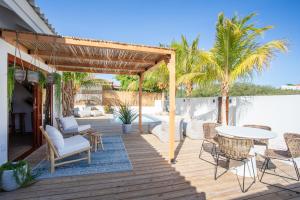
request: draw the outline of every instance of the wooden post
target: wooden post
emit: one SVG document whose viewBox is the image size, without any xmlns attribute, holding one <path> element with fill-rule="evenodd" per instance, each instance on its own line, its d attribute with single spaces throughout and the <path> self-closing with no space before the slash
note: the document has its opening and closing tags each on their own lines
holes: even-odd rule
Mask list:
<svg viewBox="0 0 300 200">
<path fill-rule="evenodd" d="M 139 76 L 139 130 L 141 134 L 143 132 L 142 121 L 142 85 L 144 76 L 143 73 L 140 73 Z"/>
<path fill-rule="evenodd" d="M 171 54 L 171 57 L 168 64 L 169 76 L 169 160 L 172 164 L 173 163 L 176 161 L 174 159 L 175 143 L 175 99 L 176 86 L 175 73 L 175 54 Z"/>
</svg>

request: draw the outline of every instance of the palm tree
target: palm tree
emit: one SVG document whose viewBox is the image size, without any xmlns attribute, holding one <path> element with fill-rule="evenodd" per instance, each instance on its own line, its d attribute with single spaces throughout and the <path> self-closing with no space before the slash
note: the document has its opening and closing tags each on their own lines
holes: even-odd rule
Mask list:
<svg viewBox="0 0 300 200">
<path fill-rule="evenodd" d="M 186 38 L 182 34 L 181 38 L 181 42 L 180 43 L 176 42 L 172 42 L 171 47 L 171 48 L 175 49 L 176 53 L 176 70 L 177 84 L 179 85 L 183 85 L 186 90 L 186 94 L 187 96 L 191 96 L 194 84 L 198 73 L 193 70 L 198 67 L 200 66 L 199 61 L 200 63 L 199 55 L 199 51 L 198 47 L 199 43 L 199 36 L 194 39 L 190 46 Z"/>
<path fill-rule="evenodd" d="M 199 45 L 199 37 L 197 37 L 192 41 L 191 46 L 188 42 L 185 36 L 181 35 L 181 42 L 173 41 L 170 46 L 171 48 L 175 49 L 176 53 L 176 71 L 177 85 L 182 85 L 185 87 L 187 96 L 191 96 L 192 91 L 193 89 L 193 85 L 195 82 L 193 78 L 202 73 L 198 73 L 193 71 L 196 67 L 200 65 L 198 43 Z M 144 80 L 144 86 L 147 88 L 154 88 L 156 87 L 164 93 L 167 91 L 169 82 L 169 72 L 166 64 L 163 64 L 155 68 L 152 68 L 145 73 Z M 133 76 L 118 76 L 120 80 L 122 85 L 129 90 L 138 90 L 138 78 Z M 165 45 L 160 44 L 163 48 Z"/>
<path fill-rule="evenodd" d="M 226 99 L 228 95 L 230 86 L 233 83 L 237 80 L 243 78 L 251 77 L 254 72 L 261 73 L 264 69 L 269 67 L 271 61 L 277 52 L 283 52 L 287 51 L 287 43 L 282 40 L 274 40 L 263 44 L 259 42 L 259 38 L 263 33 L 272 28 L 272 26 L 267 26 L 260 28 L 256 27 L 255 24 L 248 22 L 255 16 L 255 12 L 241 19 L 235 15 L 232 19 L 225 18 L 223 13 L 219 14 L 216 26 L 216 35 L 214 47 L 209 52 L 202 51 L 199 56 L 203 67 L 194 70 L 198 72 L 205 67 L 206 75 L 197 77 L 203 81 L 211 81 L 216 80 L 220 83 L 222 100 L 221 113 L 221 120 L 222 124 L 226 124 Z"/>
<path fill-rule="evenodd" d="M 63 82 L 63 88 L 62 86 L 63 93 L 62 98 L 63 116 L 67 116 L 72 115 L 72 112 L 74 108 L 75 98 L 75 96 L 82 86 L 83 87 L 91 87 L 97 85 L 103 85 L 101 84 L 107 85 L 107 81 L 99 79 L 95 79 L 93 78 L 95 77 L 88 73 L 72 72 L 63 72 L 62 80 Z"/>
</svg>

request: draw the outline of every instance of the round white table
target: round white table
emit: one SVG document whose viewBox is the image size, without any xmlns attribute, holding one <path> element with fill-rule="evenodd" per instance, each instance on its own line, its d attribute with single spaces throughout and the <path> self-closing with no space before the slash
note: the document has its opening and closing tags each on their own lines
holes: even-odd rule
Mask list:
<svg viewBox="0 0 300 200">
<path fill-rule="evenodd" d="M 220 126 L 216 128 L 216 129 L 219 135 L 231 137 L 245 138 L 250 139 L 272 139 L 278 136 L 276 133 L 271 131 L 261 129 L 248 127 L 227 126 Z M 250 150 L 250 154 L 255 155 L 255 153 L 263 154 L 266 149 L 266 148 L 262 146 L 254 145 L 254 147 Z M 236 174 L 240 176 L 243 176 L 243 170 L 244 170 L 243 166 L 244 165 L 240 166 L 231 167 L 231 171 Z M 248 165 L 250 169 L 245 171 L 245 176 L 249 177 L 253 177 L 253 172 L 251 162 L 249 159 L 247 166 Z M 251 158 L 254 166 L 254 170 L 255 176 L 257 176 L 256 161 L 256 160 L 255 156 Z"/>
</svg>

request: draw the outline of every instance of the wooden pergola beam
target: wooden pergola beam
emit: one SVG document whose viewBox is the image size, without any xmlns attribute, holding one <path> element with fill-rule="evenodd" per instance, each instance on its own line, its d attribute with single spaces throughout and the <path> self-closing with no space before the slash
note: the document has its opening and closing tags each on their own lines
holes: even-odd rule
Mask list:
<svg viewBox="0 0 300 200">
<path fill-rule="evenodd" d="M 54 66 L 65 67 L 73 67 L 88 68 L 105 69 L 122 70 L 136 70 L 141 72 L 146 70 L 144 69 L 146 68 L 135 66 L 126 66 L 122 67 L 111 65 L 113 66 L 104 65 L 100 65 L 88 63 L 69 62 L 68 62 L 55 62 L 51 63 L 46 63 Z"/>
<path fill-rule="evenodd" d="M 115 74 L 132 75 L 137 75 L 142 72 L 139 70 L 117 70 L 105 69 L 87 68 L 83 68 L 77 67 L 75 68 L 63 66 L 56 66 L 56 70 L 60 71 L 77 72 L 83 72 L 94 73 L 111 74 Z"/>
<path fill-rule="evenodd" d="M 20 41 L 29 41 L 33 42 L 33 41 L 52 44 L 54 43 L 60 45 L 74 45 L 92 47 L 115 49 L 131 51 L 142 52 L 147 53 L 160 54 L 164 55 L 169 54 L 169 55 L 173 53 L 172 49 L 163 48 L 159 47 L 152 47 L 141 45 L 126 44 L 124 43 L 106 41 L 98 40 L 93 40 L 71 37 L 66 37 L 55 35 L 49 35 L 41 34 L 26 32 L 18 32 L 18 37 Z M 6 30 L 1 29 L 1 36 L 4 38 L 9 38 L 16 39 L 16 31 Z"/>
<path fill-rule="evenodd" d="M 55 58 L 58 59 L 68 59 L 72 58 L 77 59 L 86 59 L 94 61 L 103 61 L 122 62 L 130 63 L 141 64 L 153 65 L 158 61 L 153 61 L 145 59 L 126 58 L 101 56 L 95 55 L 79 55 L 62 52 L 55 52 Z M 42 57 L 44 60 L 49 61 L 51 56 L 53 56 L 53 52 L 46 51 L 42 50 L 43 51 L 39 50 L 36 55 Z"/>
</svg>

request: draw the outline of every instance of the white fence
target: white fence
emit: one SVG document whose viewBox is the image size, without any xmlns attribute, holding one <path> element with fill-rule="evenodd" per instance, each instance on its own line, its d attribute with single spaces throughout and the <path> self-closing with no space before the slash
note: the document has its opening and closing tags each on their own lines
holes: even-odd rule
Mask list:
<svg viewBox="0 0 300 200">
<path fill-rule="evenodd" d="M 259 96 L 231 97 L 229 107 L 229 124 L 234 125 L 241 126 L 245 124 L 256 124 L 267 125 L 271 127 L 273 131 L 278 132 L 279 137 L 269 142 L 271 147 L 282 148 L 286 148 L 282 136 L 284 132 L 293 132 L 300 133 L 300 95 L 283 95 L 281 96 Z M 176 110 L 179 115 L 187 115 L 194 118 L 199 118 L 205 120 L 217 120 L 218 106 L 218 97 L 208 98 L 180 98 L 176 99 Z"/>
</svg>

